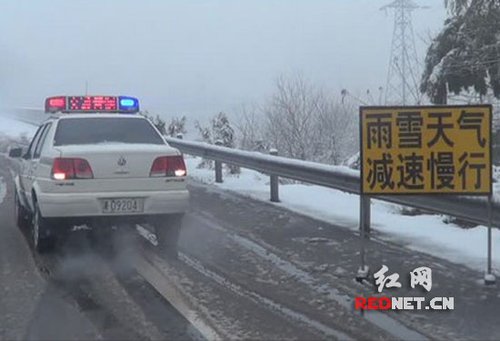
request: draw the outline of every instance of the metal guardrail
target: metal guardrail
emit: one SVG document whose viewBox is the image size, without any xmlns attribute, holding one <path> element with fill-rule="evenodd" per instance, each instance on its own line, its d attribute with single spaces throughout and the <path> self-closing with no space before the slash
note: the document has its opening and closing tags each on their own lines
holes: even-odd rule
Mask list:
<svg viewBox="0 0 500 341">
<path fill-rule="evenodd" d="M 272 175 L 298 180 L 303 182 L 331 188 L 354 194 L 360 194 L 360 176 L 359 172 L 341 167 L 328 165 L 253 152 L 246 151 L 217 146 L 201 142 L 189 141 L 176 138 L 167 138 L 168 143 L 184 153 L 259 171 Z M 488 208 L 487 201 L 480 197 L 475 198 L 452 195 L 399 195 L 395 196 L 375 196 L 371 198 L 420 209 L 440 214 L 444 214 L 456 217 L 463 220 L 479 224 L 488 225 Z M 494 226 L 500 226 L 500 203 L 494 203 L 493 210 L 493 222 Z"/>
</svg>

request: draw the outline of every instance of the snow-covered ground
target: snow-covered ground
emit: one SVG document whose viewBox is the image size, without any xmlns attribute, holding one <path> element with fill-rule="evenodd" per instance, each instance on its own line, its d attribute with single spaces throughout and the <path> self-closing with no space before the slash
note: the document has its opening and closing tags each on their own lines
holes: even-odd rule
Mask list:
<svg viewBox="0 0 500 341">
<path fill-rule="evenodd" d="M 20 122 L 14 119 L 4 116 L 0 114 L 0 135 L 16 138 L 20 137 L 21 135 L 25 135 L 30 138 L 36 131 L 37 127 L 26 123 Z"/>
<path fill-rule="evenodd" d="M 438 215 L 429 215 L 407 216 L 400 214 L 401 210 L 400 206 L 378 201 L 374 201 L 372 205 L 372 228 L 380 233 L 382 239 L 401 242 L 411 248 L 464 265 L 479 271 L 484 271 L 486 267 L 487 245 L 487 228 L 483 226 L 468 229 L 464 229 L 452 223 L 445 223 L 443 217 Z M 358 229 L 359 213 L 359 196 L 318 186 L 298 184 L 280 185 L 280 197 L 281 203 L 276 204 L 296 212 L 316 218 L 340 226 L 352 229 Z M 242 169 L 241 175 L 234 175 L 224 174 L 224 183 L 215 185 L 223 189 L 237 192 L 259 200 L 269 201 L 269 177 L 258 172 L 246 169 Z M 199 158 L 186 157 L 188 174 L 196 180 L 209 184 L 214 184 L 214 171 L 207 169 L 198 169 Z M 493 229 L 493 262 L 496 272 L 500 273 L 500 233 L 499 229 Z"/>
</svg>

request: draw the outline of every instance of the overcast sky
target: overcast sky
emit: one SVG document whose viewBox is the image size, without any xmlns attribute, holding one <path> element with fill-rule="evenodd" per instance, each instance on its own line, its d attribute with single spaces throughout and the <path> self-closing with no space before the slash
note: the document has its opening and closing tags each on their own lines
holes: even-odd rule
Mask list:
<svg viewBox="0 0 500 341">
<path fill-rule="evenodd" d="M 280 74 L 298 73 L 338 94 L 343 87 L 354 93 L 363 93 L 369 88 L 376 94 L 378 86 L 385 85 L 392 33 L 393 16 L 378 9 L 392 0 L 177 0 L 0 0 L 0 98 L 15 105 L 41 106 L 45 97 L 60 94 L 84 94 L 87 80 L 90 94 L 125 94 L 139 97 L 144 109 L 165 114 L 210 115 L 221 110 L 231 111 L 243 103 L 260 102 L 272 93 L 275 80 Z M 420 5 L 429 5 L 429 9 L 415 11 L 413 18 L 419 56 L 423 59 L 429 37 L 440 30 L 446 15 L 442 0 L 419 0 Z"/>
</svg>

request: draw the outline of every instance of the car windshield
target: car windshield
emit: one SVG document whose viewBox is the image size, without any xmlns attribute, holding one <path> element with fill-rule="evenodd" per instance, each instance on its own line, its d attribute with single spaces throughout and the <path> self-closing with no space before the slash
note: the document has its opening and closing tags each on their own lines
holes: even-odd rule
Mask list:
<svg viewBox="0 0 500 341">
<path fill-rule="evenodd" d="M 54 146 L 92 144 L 108 143 L 147 144 L 164 144 L 164 141 L 147 120 L 140 118 L 128 118 L 118 117 L 114 118 L 106 117 L 98 118 L 95 117 L 91 118 L 84 118 L 62 119 L 58 124 L 54 140 Z"/>
</svg>

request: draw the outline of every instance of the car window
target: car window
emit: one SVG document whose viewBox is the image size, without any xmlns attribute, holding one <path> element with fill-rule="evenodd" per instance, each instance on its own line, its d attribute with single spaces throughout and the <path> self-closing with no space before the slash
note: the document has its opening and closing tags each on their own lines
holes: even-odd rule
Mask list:
<svg viewBox="0 0 500 341">
<path fill-rule="evenodd" d="M 142 118 L 106 117 L 101 118 L 93 117 L 91 118 L 76 118 L 60 120 L 58 123 L 54 139 L 54 146 L 91 144 L 112 143 L 143 144 L 165 144 L 164 141 L 148 120 Z"/>
<path fill-rule="evenodd" d="M 39 158 L 41 153 L 42 148 L 45 143 L 48 133 L 52 124 L 53 123 L 50 123 L 46 124 L 45 128 L 42 133 L 41 132 L 40 138 L 36 145 L 34 153 L 33 158 Z"/>
<path fill-rule="evenodd" d="M 41 125 L 37 130 L 31 142 L 25 155 L 24 156 L 25 159 L 30 159 L 32 155 L 36 145 L 45 126 L 46 125 Z"/>
</svg>

